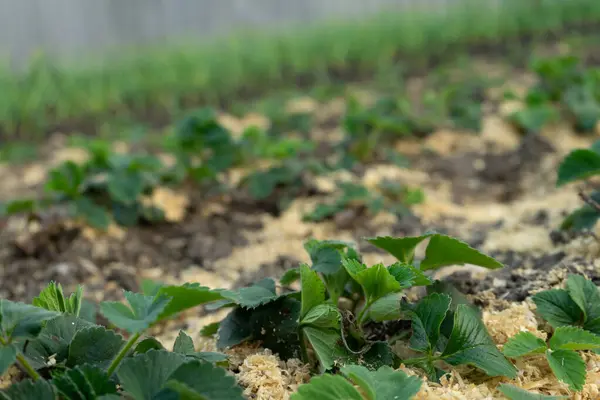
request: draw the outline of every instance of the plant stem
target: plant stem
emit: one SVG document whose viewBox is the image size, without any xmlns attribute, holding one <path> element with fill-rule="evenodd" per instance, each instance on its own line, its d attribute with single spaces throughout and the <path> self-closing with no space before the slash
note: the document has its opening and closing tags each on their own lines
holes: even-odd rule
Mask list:
<svg viewBox="0 0 600 400">
<path fill-rule="evenodd" d="M 108 376 L 111 376 L 115 372 L 123 358 L 125 357 L 127 353 L 139 338 L 141 336 L 141 332 L 131 335 L 127 342 L 115 357 L 111 363 L 107 371 Z"/>
<path fill-rule="evenodd" d="M 25 372 L 35 381 L 41 378 L 41 377 L 25 358 L 22 353 L 19 352 L 16 357 L 17 360 Z M 0 345 L 5 346 L 10 345 L 10 339 L 6 340 L 5 338 L 0 335 Z"/>
<path fill-rule="evenodd" d="M 37 371 L 32 367 L 22 354 L 19 353 L 17 356 L 17 359 L 22 368 L 23 368 L 32 379 L 34 381 L 36 381 L 41 378 L 41 377 Z"/>
<path fill-rule="evenodd" d="M 359 327 L 362 327 L 363 321 L 363 320 L 366 316 L 366 312 L 370 307 L 372 304 L 372 302 L 368 301 L 367 301 L 365 305 L 358 315 L 357 320 Z"/>
<path fill-rule="evenodd" d="M 306 345 L 306 338 L 303 332 L 301 332 L 300 335 L 300 344 L 302 361 L 306 364 L 309 364 L 309 360 L 308 353 Z"/>
</svg>

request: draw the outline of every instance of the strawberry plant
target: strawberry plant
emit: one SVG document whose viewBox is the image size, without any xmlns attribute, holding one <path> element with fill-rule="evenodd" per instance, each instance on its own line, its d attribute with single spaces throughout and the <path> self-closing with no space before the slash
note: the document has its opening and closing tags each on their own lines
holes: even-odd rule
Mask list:
<svg viewBox="0 0 600 400">
<path fill-rule="evenodd" d="M 409 213 L 409 206 L 423 202 L 423 194 L 421 190 L 417 189 L 411 189 L 393 182 L 383 181 L 379 186 L 377 191 L 372 191 L 365 187 L 359 184 L 344 182 L 338 183 L 338 187 L 342 192 L 335 198 L 331 202 L 318 204 L 312 211 L 304 215 L 304 220 L 313 222 L 317 222 L 332 218 L 337 214 L 351 208 L 365 209 L 370 214 L 374 215 L 384 210 L 400 215 L 405 215 Z"/>
<path fill-rule="evenodd" d="M 388 374 L 386 367 L 403 363 L 424 369 L 431 376 L 438 377 L 443 373 L 443 365 L 472 364 L 492 376 L 515 376 L 516 370 L 496 348 L 478 315 L 467 304 L 453 304 L 452 298 L 444 293 L 432 293 L 416 304 L 405 303 L 401 292 L 414 286 L 429 286 L 433 283 L 425 272 L 445 266 L 467 263 L 492 268 L 501 268 L 500 263 L 457 240 L 443 235 L 430 233 L 417 237 L 396 238 L 384 237 L 369 239 L 370 243 L 394 255 L 399 261 L 387 267 L 381 263 L 367 268 L 357 252 L 346 242 L 309 240 L 306 245 L 312 265 L 304 264 L 295 270 L 288 271 L 280 282 L 286 287 L 299 278 L 301 285 L 301 291 L 277 290 L 275 280 L 266 279 L 246 288 L 219 292 L 225 299 L 208 306 L 212 308 L 232 307 L 232 312 L 219 324 L 217 346 L 222 349 L 248 341 L 258 341 L 284 358 L 298 357 L 314 366 L 318 371 L 329 371 L 349 365 L 360 365 L 382 376 Z M 396 332 L 394 340 L 372 336 L 373 325 L 406 319 L 411 327 L 405 332 Z M 407 344 L 417 356 L 407 357 L 396 354 L 390 345 L 409 336 Z M 429 242 L 424 260 L 414 262 L 414 249 L 427 238 Z M 345 388 L 347 382 L 340 377 L 333 379 Z M 307 386 L 304 393 L 312 393 L 313 387 Z M 404 379 L 400 373 L 397 379 Z"/>
<path fill-rule="evenodd" d="M 561 163 L 558 170 L 557 185 L 558 187 L 574 182 L 588 179 L 600 174 L 600 142 L 596 142 L 588 149 L 577 149 L 568 154 Z M 594 190 L 589 195 L 581 191 L 580 196 L 586 202 L 583 206 L 574 211 L 563 220 L 560 228 L 564 230 L 587 230 L 593 228 L 600 217 L 600 191 Z"/>
<path fill-rule="evenodd" d="M 196 352 L 191 338 L 181 331 L 171 351 L 166 350 L 156 339 L 150 338 L 140 340 L 144 332 L 152 326 L 185 310 L 209 302 L 223 299 L 219 292 L 194 284 L 186 284 L 179 286 L 156 286 L 153 295 L 124 292 L 128 305 L 118 302 L 103 302 L 99 309 L 112 325 L 129 334 L 128 340 L 117 332 L 80 318 L 82 288 L 69 297 L 65 297 L 61 286 L 51 283 L 31 305 L 0 299 L 0 375 L 14 363 L 30 376 L 0 392 L 0 398 L 13 399 L 41 398 L 46 399 L 110 399 L 114 398 L 147 399 L 199 398 L 208 399 L 243 399 L 241 389 L 219 364 L 227 360 L 221 353 Z"/>
<path fill-rule="evenodd" d="M 568 384 L 572 390 L 580 391 L 583 387 L 586 377 L 586 364 L 577 351 L 598 351 L 600 347 L 600 293 L 594 283 L 579 275 L 569 275 L 564 289 L 556 289 L 546 290 L 536 294 L 532 297 L 537 309 L 537 313 L 554 329 L 548 343 L 530 332 L 521 332 L 508 340 L 503 349 L 504 355 L 511 358 L 517 358 L 529 356 L 542 356 L 546 358 L 551 369 L 558 379 Z"/>
</svg>

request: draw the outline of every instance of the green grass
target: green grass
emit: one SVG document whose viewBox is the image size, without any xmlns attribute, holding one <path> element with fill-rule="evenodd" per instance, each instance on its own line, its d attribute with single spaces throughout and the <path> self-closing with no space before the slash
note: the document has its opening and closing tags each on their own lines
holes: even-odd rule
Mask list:
<svg viewBox="0 0 600 400">
<path fill-rule="evenodd" d="M 43 57 L 32 63 L 26 73 L 18 77 L 6 69 L 0 72 L 0 134 L 5 137 L 33 138 L 58 127 L 74 128 L 92 133 L 100 121 L 114 117 L 148 120 L 159 125 L 185 109 L 198 104 L 226 105 L 237 99 L 253 98 L 274 90 L 297 86 L 330 85 L 342 80 L 371 77 L 423 66 L 434 56 L 446 53 L 453 55 L 474 45 L 485 44 L 503 44 L 519 47 L 519 37 L 525 35 L 542 38 L 549 32 L 561 32 L 577 23 L 582 25 L 600 23 L 600 2 L 596 0 L 502 0 L 502 7 L 492 8 L 486 0 L 462 0 L 446 11 L 414 11 L 381 15 L 361 21 L 339 22 L 283 32 L 276 35 L 263 33 L 239 34 L 209 43 L 174 46 L 167 49 L 135 51 L 123 50 L 129 55 L 100 61 L 100 66 L 91 61 L 85 66 L 56 66 Z"/>
</svg>

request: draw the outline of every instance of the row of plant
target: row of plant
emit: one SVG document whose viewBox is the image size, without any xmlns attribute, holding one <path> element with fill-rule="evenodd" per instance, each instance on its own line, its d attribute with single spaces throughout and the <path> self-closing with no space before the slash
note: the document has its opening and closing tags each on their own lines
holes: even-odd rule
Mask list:
<svg viewBox="0 0 600 400">
<path fill-rule="evenodd" d="M 510 339 L 501 352 L 492 340 L 480 318 L 480 311 L 456 291 L 428 276 L 428 272 L 447 266 L 467 263 L 494 269 L 502 267 L 500 263 L 454 238 L 432 232 L 416 237 L 380 237 L 368 239 L 370 243 L 392 254 L 399 260 L 388 267 L 382 264 L 367 267 L 351 244 L 337 241 L 310 241 L 305 244 L 313 265 L 305 264 L 286 273 L 277 285 L 274 279 L 264 279 L 251 286 L 233 290 L 210 289 L 194 284 L 174 286 L 146 280 L 142 293 L 124 292 L 127 303 L 103 302 L 98 309 L 110 323 L 108 327 L 96 324 L 94 304 L 82 302 L 84 289 L 80 288 L 67 298 L 60 285 L 51 283 L 29 304 L 0 299 L 0 374 L 4 374 L 14 363 L 23 374 L 0 392 L 0 399 L 108 399 L 124 397 L 134 399 L 242 399 L 242 389 L 228 371 L 228 357 L 222 352 L 196 352 L 193 339 L 181 330 L 172 350 L 167 350 L 156 338 L 143 336 L 149 328 L 190 308 L 202 305 L 211 310 L 226 307 L 232 309 L 222 321 L 204 327 L 201 334 L 216 337 L 219 351 L 247 342 L 258 342 L 284 359 L 297 358 L 310 365 L 314 375 L 309 382 L 300 386 L 291 399 L 338 398 L 364 400 L 409 400 L 419 392 L 422 382 L 418 376 L 410 376 L 398 368 L 401 364 L 421 371 L 432 381 L 437 382 L 452 366 L 471 365 L 491 376 L 516 377 L 518 371 L 507 358 L 544 356 L 558 379 L 577 392 L 585 384 L 586 366 L 578 352 L 600 349 L 600 293 L 593 283 L 581 276 L 570 275 L 565 288 L 543 291 L 533 297 L 538 313 L 552 327 L 547 342 L 529 332 L 523 332 Z M 511 400 L 562 398 L 531 393 L 505 383 L 498 388 Z M 427 295 L 415 303 L 409 302 L 402 292 L 418 286 L 426 287 Z M 418 261 L 414 259 L 415 247 L 428 239 L 425 257 Z M 298 279 L 302 285 L 299 291 L 291 290 L 290 285 Z M 380 327 L 392 327 L 382 334 Z"/>
<path fill-rule="evenodd" d="M 123 226 L 131 226 L 142 222 L 153 223 L 164 220 L 164 211 L 151 202 L 151 195 L 157 188 L 171 186 L 179 188 L 194 187 L 208 194 L 236 190 L 246 193 L 254 201 L 260 203 L 273 198 L 277 202 L 276 211 L 280 211 L 311 185 L 311 177 L 340 168 L 348 168 L 358 161 L 348 150 L 353 141 L 342 143 L 332 151 L 338 155 L 333 162 L 317 158 L 314 143 L 299 139 L 286 138 L 274 130 L 297 127 L 298 121 L 291 116 L 287 127 L 282 126 L 283 120 L 274 120 L 273 126 L 268 131 L 250 125 L 237 140 L 219 122 L 216 113 L 210 109 L 202 109 L 188 115 L 164 138 L 160 151 L 154 154 L 143 151 L 127 153 L 116 152 L 111 142 L 97 139 L 82 143 L 90 157 L 84 162 L 66 161 L 49 172 L 43 188 L 43 195 L 38 198 L 17 199 L 0 206 L 0 215 L 23 213 L 38 214 L 50 209 L 59 209 L 69 216 L 82 219 L 93 227 L 104 229 L 113 221 Z M 421 192 L 385 181 L 379 190 L 374 192 L 357 183 L 339 182 L 339 196 L 330 203 L 320 204 L 304 217 L 308 220 L 317 222 L 331 217 L 349 207 L 363 207 L 373 213 L 386 210 L 400 214 L 406 213 L 408 205 L 421 201 Z M 228 171 L 237 166 L 250 166 L 249 171 L 238 184 L 228 180 Z M 252 167 L 259 161 L 271 163 L 265 168 Z M 161 156 L 170 155 L 173 162 L 168 164 Z"/>
<path fill-rule="evenodd" d="M 464 53 L 471 48 L 487 44 L 506 55 L 505 48 L 523 54 L 531 53 L 530 38 L 544 40 L 548 33 L 567 33 L 600 22 L 600 6 L 593 0 L 525 2 L 516 0 L 504 0 L 500 6 L 491 9 L 480 1 L 460 0 L 439 13 L 420 8 L 394 10 L 360 21 L 354 20 L 280 32 L 276 35 L 243 33 L 205 45 L 186 45 L 142 52 L 129 49 L 115 59 L 90 61 L 87 65 L 64 67 L 46 58 L 35 59 L 25 71 L 17 72 L 7 66 L 0 74 L 0 130 L 4 137 L 30 137 L 45 133 L 64 123 L 76 122 L 75 126 L 97 125 L 115 112 L 140 120 L 152 114 L 176 115 L 183 109 L 204 104 L 215 105 L 243 94 L 264 95 L 266 88 L 295 87 L 300 81 L 305 85 L 326 85 L 338 83 L 340 78 L 363 78 L 379 74 L 384 78 L 402 79 L 402 71 L 409 69 L 420 70 L 429 63 Z"/>
</svg>

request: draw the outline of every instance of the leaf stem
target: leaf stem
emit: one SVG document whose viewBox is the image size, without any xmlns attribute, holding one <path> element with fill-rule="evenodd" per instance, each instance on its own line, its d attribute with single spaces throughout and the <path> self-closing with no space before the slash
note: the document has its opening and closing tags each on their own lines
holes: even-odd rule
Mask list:
<svg viewBox="0 0 600 400">
<path fill-rule="evenodd" d="M 41 378 L 41 377 L 38 372 L 34 369 L 21 353 L 19 353 L 16 358 L 21 366 L 25 371 L 31 377 L 33 381 L 36 381 Z"/>
<path fill-rule="evenodd" d="M 360 312 L 357 318 L 358 325 L 362 328 L 363 320 L 366 316 L 366 311 L 369 309 L 373 302 L 367 300 L 366 304 Z"/>
<path fill-rule="evenodd" d="M 132 335 L 126 343 L 115 357 L 111 363 L 107 371 L 108 376 L 112 376 L 127 353 L 139 338 L 141 336 L 141 332 Z"/>
<path fill-rule="evenodd" d="M 31 378 L 35 381 L 41 378 L 39 374 L 31 365 L 25 358 L 21 352 L 18 352 L 16 358 L 20 365 Z M 0 345 L 5 346 L 10 345 L 11 339 L 6 339 L 0 334 Z"/>
<path fill-rule="evenodd" d="M 431 362 L 436 361 L 441 359 L 441 357 L 437 356 L 433 356 L 427 355 L 429 356 L 413 358 L 400 361 L 405 365 L 411 365 L 420 363 L 425 362 Z"/>
</svg>

